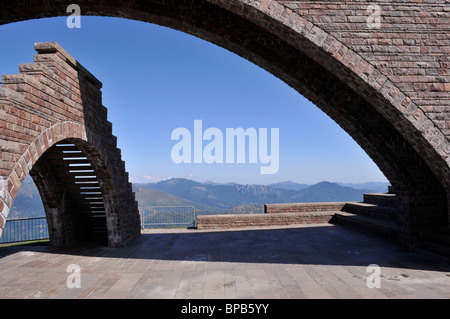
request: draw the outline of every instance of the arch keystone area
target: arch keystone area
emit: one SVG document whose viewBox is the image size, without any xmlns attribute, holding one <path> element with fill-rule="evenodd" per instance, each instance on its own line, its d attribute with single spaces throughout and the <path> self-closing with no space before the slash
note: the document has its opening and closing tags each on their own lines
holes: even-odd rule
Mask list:
<svg viewBox="0 0 450 319">
<path fill-rule="evenodd" d="M 376 28 L 368 24 L 371 13 L 368 7 L 373 1 L 303 1 L 247 0 L 130 1 L 120 0 L 109 3 L 102 1 L 77 1 L 83 15 L 93 15 L 125 18 L 158 24 L 188 33 L 216 44 L 237 54 L 261 67 L 291 86 L 325 112 L 349 134 L 373 160 L 391 183 L 396 192 L 401 237 L 405 246 L 414 246 L 422 241 L 439 237 L 449 239 L 450 189 L 450 39 L 448 2 L 444 0 L 417 1 L 379 1 L 380 26 Z M 52 63 L 74 78 L 82 74 L 81 90 L 95 92 L 100 89 L 98 82 L 72 58 L 55 44 L 42 44 L 35 64 L 24 66 L 19 75 L 4 78 L 4 87 L 17 92 L 6 99 L 16 100 L 17 110 L 14 116 L 18 117 L 33 95 L 28 89 L 39 89 L 40 81 L 55 81 L 48 75 L 53 66 L 43 66 Z M 66 10 L 71 1 L 21 2 L 4 0 L 0 9 L 0 24 L 45 17 L 67 16 Z M 87 120 L 85 109 L 74 107 L 71 114 L 55 113 L 54 117 L 41 112 L 29 116 L 26 123 L 33 123 L 33 129 L 39 131 L 57 121 L 82 121 L 86 128 L 87 140 L 99 149 L 95 127 Z M 12 137 L 9 130 L 4 130 L 3 155 L 6 164 L 1 176 L 9 176 L 15 164 L 31 142 L 15 142 L 27 136 Z M 41 106 L 58 105 L 62 100 L 53 101 L 53 94 L 46 101 L 33 101 Z M 115 180 L 116 172 L 110 172 L 111 179 Z M 80 103 L 67 99 L 66 103 Z M 6 180 L 1 185 L 7 189 Z M 0 99 L 7 93 L 1 92 Z M 100 105 L 97 111 L 102 112 Z"/>
</svg>

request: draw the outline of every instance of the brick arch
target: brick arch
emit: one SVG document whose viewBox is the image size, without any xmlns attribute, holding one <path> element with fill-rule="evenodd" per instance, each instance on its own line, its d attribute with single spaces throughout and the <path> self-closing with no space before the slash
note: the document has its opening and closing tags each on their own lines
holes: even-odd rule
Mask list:
<svg viewBox="0 0 450 319">
<path fill-rule="evenodd" d="M 267 70 L 305 96 L 337 122 L 367 153 L 396 188 L 402 213 L 403 230 L 406 237 L 422 237 L 443 225 L 448 230 L 450 179 L 450 134 L 446 128 L 450 119 L 445 108 L 448 104 L 448 61 L 444 59 L 448 54 L 448 45 L 438 45 L 433 53 L 437 57 L 426 66 L 427 73 L 444 75 L 416 77 L 414 72 L 421 72 L 419 63 L 430 49 L 424 44 L 402 46 L 398 59 L 389 60 L 383 56 L 382 44 L 373 54 L 362 49 L 368 42 L 361 38 L 359 29 L 363 29 L 367 37 L 379 44 L 385 42 L 388 49 L 396 48 L 389 42 L 392 32 L 383 36 L 380 31 L 366 29 L 364 12 L 370 2 L 348 1 L 343 5 L 353 19 L 346 19 L 347 24 L 340 23 L 337 14 L 342 5 L 336 2 L 269 1 L 234 0 L 230 1 L 209 0 L 197 1 L 149 1 L 141 2 L 117 1 L 111 2 L 78 1 L 83 14 L 119 17 L 154 23 L 186 32 L 226 48 Z M 66 9 L 70 1 L 50 1 L 44 4 L 17 4 L 6 0 L 0 23 L 36 18 L 67 15 Z M 405 38 L 409 37 L 407 27 L 402 26 L 403 16 L 389 13 L 401 11 L 408 13 L 418 7 L 431 17 L 441 4 L 439 0 L 425 4 L 391 3 L 387 6 L 381 5 L 394 31 L 399 30 Z M 448 14 L 443 13 L 424 33 L 431 38 L 430 43 L 441 40 L 435 35 L 448 24 Z M 352 35 L 360 37 L 353 43 Z M 403 71 L 402 66 L 409 66 L 409 70 Z M 396 76 L 404 71 L 407 76 Z"/>
<path fill-rule="evenodd" d="M 9 175 L 3 183 L 5 186 L 2 193 L 0 196 L 1 225 L 4 225 L 10 209 L 22 183 L 36 162 L 42 155 L 47 150 L 58 141 L 68 138 L 73 138 L 86 139 L 84 126 L 80 123 L 66 121 L 55 124 L 41 132 L 28 146 L 19 157 Z"/>
<path fill-rule="evenodd" d="M 83 15 L 94 15 L 120 17 L 154 23 L 186 32 L 219 45 L 246 58 L 277 76 L 314 102 L 340 124 L 341 120 L 334 114 L 328 113 L 329 106 L 320 107 L 324 102 L 319 100 L 316 93 L 301 85 L 292 70 L 285 70 L 286 66 L 272 60 L 280 58 L 280 54 L 270 45 L 269 41 L 278 41 L 286 43 L 312 59 L 355 91 L 367 101 L 370 100 L 370 106 L 387 118 L 415 149 L 439 178 L 441 185 L 450 188 L 450 168 L 449 163 L 450 144 L 446 136 L 428 115 L 425 108 L 412 101 L 409 95 L 405 92 L 373 63 L 316 22 L 313 15 L 302 14 L 291 7 L 296 4 L 294 0 L 289 6 L 282 1 L 268 0 L 262 1 L 240 0 L 225 1 L 213 0 L 185 1 L 181 4 L 177 1 L 148 1 L 144 3 L 130 3 L 126 1 L 117 1 L 111 4 L 101 1 L 78 1 Z M 5 4 L 4 16 L 0 19 L 1 24 L 28 19 L 68 15 L 66 10 L 71 1 L 50 1 L 45 4 L 18 4 L 11 0 L 10 6 L 15 8 L 8 11 L 8 0 Z M 358 10 L 364 13 L 369 2 L 360 4 Z M 251 37 L 257 32 L 261 35 L 261 43 Z M 388 173 L 389 179 L 395 181 L 395 177 Z M 302 78 L 301 82 L 306 82 L 311 80 Z M 379 166 L 385 167 L 375 159 Z M 275 36 L 272 38 L 264 31 Z M 362 145 L 366 151 L 368 146 Z M 368 151 L 372 158 L 372 152 Z"/>
<path fill-rule="evenodd" d="M 41 132 L 29 145 L 14 167 L 6 182 L 8 186 L 5 198 L 0 198 L 1 203 L 8 203 L 2 211 L 3 224 L 7 217 L 10 208 L 25 177 L 29 174 L 33 179 L 39 191 L 44 207 L 49 227 L 50 242 L 51 246 L 65 246 L 77 243 L 81 240 L 93 239 L 93 234 L 86 238 L 85 225 L 79 226 L 73 225 L 84 221 L 80 216 L 84 211 L 79 205 L 81 201 L 67 203 L 74 198 L 66 198 L 72 194 L 65 189 L 65 185 L 76 186 L 69 182 L 63 183 L 55 172 L 56 167 L 50 163 L 49 153 L 60 143 L 70 143 L 81 152 L 79 156 L 87 158 L 93 171 L 101 191 L 102 203 L 105 213 L 105 220 L 99 221 L 104 224 L 105 230 L 95 237 L 103 242 L 109 242 L 111 246 L 115 246 L 116 229 L 113 222 L 107 220 L 118 214 L 115 202 L 116 195 L 109 170 L 109 165 L 103 159 L 101 152 L 88 140 L 89 130 L 81 123 L 69 121 L 63 121 L 55 124 Z M 76 204 L 75 209 L 72 207 Z"/>
<path fill-rule="evenodd" d="M 86 163 L 93 167 L 102 192 L 102 208 L 105 215 L 106 236 L 109 247 L 120 247 L 140 235 L 140 227 L 138 207 L 121 155 L 121 151 L 117 147 L 117 139 L 112 133 L 112 125 L 107 120 L 107 110 L 101 103 L 101 83 L 55 42 L 34 44 L 38 53 L 34 58 L 34 62 L 19 65 L 20 74 L 3 75 L 0 90 L 1 137 L 0 142 L 1 159 L 0 178 L 0 230 L 2 230 L 14 198 L 25 176 L 30 173 L 40 190 L 50 225 L 58 225 L 49 231 L 53 234 L 52 244 L 59 246 L 71 244 L 82 239 L 80 228 L 70 234 L 67 230 L 69 224 L 74 225 L 73 221 L 78 205 L 68 189 L 79 187 L 74 183 L 67 185 L 61 182 L 61 176 L 55 173 L 47 155 L 56 144 L 63 141 L 73 145 L 77 152 L 83 151 Z M 66 169 L 68 162 L 60 162 L 55 164 Z"/>
</svg>

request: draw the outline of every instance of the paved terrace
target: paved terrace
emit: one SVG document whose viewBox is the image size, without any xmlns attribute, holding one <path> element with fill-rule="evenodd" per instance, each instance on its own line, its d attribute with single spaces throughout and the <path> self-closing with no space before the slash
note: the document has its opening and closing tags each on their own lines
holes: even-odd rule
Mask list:
<svg viewBox="0 0 450 319">
<path fill-rule="evenodd" d="M 145 230 L 141 237 L 125 248 L 119 249 L 103 247 L 74 248 L 63 250 L 45 246 L 29 246 L 0 248 L 0 298 L 182 298 L 269 298 L 395 298 L 450 298 L 450 268 L 446 264 L 417 253 L 402 252 L 395 245 L 337 225 L 319 224 L 312 226 L 308 225 L 282 226 L 228 230 L 224 231 L 183 229 Z M 74 263 L 80 266 L 81 288 L 67 288 L 67 266 Z M 366 271 L 369 264 L 380 265 L 381 275 L 380 288 L 367 288 L 367 278 L 372 274 Z"/>
</svg>

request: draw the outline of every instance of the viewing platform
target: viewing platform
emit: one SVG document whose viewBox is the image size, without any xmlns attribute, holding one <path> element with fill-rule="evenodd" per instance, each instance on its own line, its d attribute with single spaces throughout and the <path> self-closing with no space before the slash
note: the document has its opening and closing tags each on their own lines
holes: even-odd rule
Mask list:
<svg viewBox="0 0 450 319">
<path fill-rule="evenodd" d="M 0 298 L 56 299 L 188 299 L 192 303 L 200 303 L 191 299 L 364 299 L 412 299 L 421 298 L 450 299 L 450 268 L 448 264 L 421 254 L 402 251 L 393 243 L 338 225 L 326 224 L 256 227 L 247 227 L 223 230 L 169 229 L 143 230 L 141 236 L 125 247 L 120 249 L 101 246 L 62 248 L 46 246 L 20 246 L 0 248 Z M 66 281 L 72 273 L 67 270 L 69 265 L 78 265 L 80 270 L 80 288 L 69 288 Z M 380 267 L 380 288 L 371 288 L 368 266 L 374 264 Z"/>
</svg>

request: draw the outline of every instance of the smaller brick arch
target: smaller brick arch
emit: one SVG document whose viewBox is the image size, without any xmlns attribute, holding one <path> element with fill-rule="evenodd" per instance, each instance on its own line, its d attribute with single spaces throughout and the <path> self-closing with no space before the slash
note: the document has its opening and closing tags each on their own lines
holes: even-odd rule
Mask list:
<svg viewBox="0 0 450 319">
<path fill-rule="evenodd" d="M 7 198 L 2 199 L 2 203 L 12 203 L 21 185 L 27 174 L 31 175 L 40 193 L 43 202 L 49 228 L 50 244 L 54 246 L 65 246 L 85 240 L 99 239 L 106 242 L 115 240 L 113 223 L 107 221 L 110 216 L 114 216 L 116 207 L 110 197 L 114 197 L 114 187 L 107 167 L 98 151 L 89 142 L 86 137 L 86 129 L 84 125 L 74 122 L 66 121 L 55 124 L 41 133 L 29 146 L 17 162 L 7 180 Z M 79 182 L 74 182 L 75 175 L 69 173 L 70 167 L 55 164 L 55 160 L 61 162 L 60 154 L 56 157 L 51 155 L 59 154 L 54 150 L 58 148 L 68 150 L 64 155 L 79 158 L 86 157 L 85 162 L 89 162 L 93 172 L 89 178 L 92 182 L 96 182 L 98 186 L 98 191 L 102 195 L 84 195 L 87 199 L 80 198 Z M 6 221 L 10 206 L 6 204 L 6 209 L 2 209 L 2 218 Z M 88 173 L 80 173 L 77 175 L 88 175 Z M 94 207 L 83 207 L 88 204 Z M 90 226 L 96 229 L 85 229 Z M 85 213 L 91 213 L 88 218 Z M 74 149 L 80 150 L 78 154 Z M 74 161 L 69 161 L 72 166 Z"/>
<path fill-rule="evenodd" d="M 45 130 L 37 137 L 32 141 L 17 161 L 6 180 L 3 182 L 5 186 L 4 190 L 0 195 L 0 224 L 2 229 L 9 212 L 11 206 L 23 181 L 42 154 L 58 141 L 68 138 L 77 138 L 86 140 L 85 128 L 82 124 L 74 122 L 67 121 L 58 123 Z"/>
<path fill-rule="evenodd" d="M 28 173 L 33 177 L 42 197 L 50 228 L 51 243 L 56 246 L 62 246 L 74 243 L 84 238 L 81 234 L 80 227 L 73 227 L 78 212 L 87 212 L 80 208 L 84 200 L 75 200 L 70 189 L 80 187 L 78 182 L 64 182 L 62 176 L 55 172 L 62 169 L 67 173 L 76 169 L 66 169 L 73 164 L 61 157 L 63 145 L 83 155 L 83 159 L 78 159 L 76 165 L 90 165 L 101 193 L 101 207 L 91 208 L 98 215 L 101 209 L 104 220 L 102 227 L 109 247 L 120 247 L 140 235 L 140 218 L 137 204 L 120 151 L 117 147 L 117 139 L 112 133 L 112 124 L 107 121 L 107 110 L 101 103 L 101 83 L 55 42 L 49 43 L 37 43 L 34 48 L 38 51 L 34 63 L 20 64 L 20 74 L 2 76 L 2 86 L 0 90 L 0 127 L 1 131 L 0 146 L 0 236 L 11 206 L 24 179 Z M 86 185 L 82 188 L 90 188 Z"/>
</svg>

